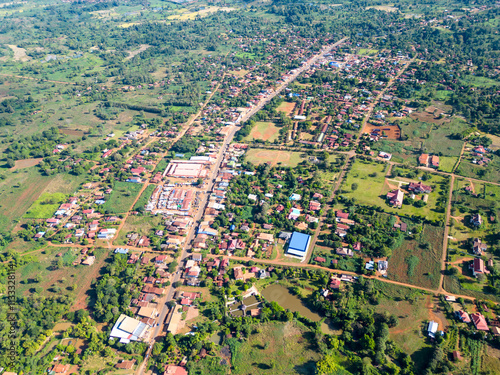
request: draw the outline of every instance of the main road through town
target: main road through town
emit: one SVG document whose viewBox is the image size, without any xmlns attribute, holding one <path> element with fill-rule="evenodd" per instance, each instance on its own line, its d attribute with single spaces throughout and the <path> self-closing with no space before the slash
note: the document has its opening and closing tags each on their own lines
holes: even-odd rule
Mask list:
<svg viewBox="0 0 500 375">
<path fill-rule="evenodd" d="M 193 224 L 188 232 L 179 261 L 173 276 L 172 283 L 167 292 L 160 302 L 162 305 L 157 322 L 160 324 L 156 326 L 150 336 L 150 344 L 146 356 L 146 360 L 138 367 L 137 374 L 144 374 L 145 365 L 152 351 L 152 346 L 156 339 L 164 330 L 165 320 L 168 314 L 169 310 L 167 303 L 172 300 L 176 289 L 173 284 L 179 281 L 181 277 L 181 273 L 182 263 L 188 256 L 191 244 L 201 220 L 207 204 L 217 176 L 228 147 L 239 128 L 237 123 L 243 123 L 249 119 L 266 105 L 292 82 L 303 72 L 307 70 L 320 59 L 322 58 L 334 48 L 340 45 L 349 38 L 345 37 L 334 44 L 323 47 L 321 51 L 312 57 L 304 64 L 300 67 L 294 70 L 274 91 L 264 98 L 255 106 L 246 111 L 232 128 L 225 138 L 223 143 L 219 150 L 217 159 L 208 180 L 207 193 L 204 194 L 197 211 L 194 217 Z"/>
</svg>

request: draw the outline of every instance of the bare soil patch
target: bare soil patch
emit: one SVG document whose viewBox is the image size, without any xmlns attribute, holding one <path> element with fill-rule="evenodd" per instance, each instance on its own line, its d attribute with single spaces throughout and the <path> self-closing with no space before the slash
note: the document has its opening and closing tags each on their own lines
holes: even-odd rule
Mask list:
<svg viewBox="0 0 500 375">
<path fill-rule="evenodd" d="M 377 129 L 381 130 L 384 135 L 385 135 L 387 139 L 390 139 L 399 140 L 401 135 L 401 130 L 399 126 L 397 125 L 392 125 L 376 126 L 369 123 L 366 123 L 363 132 L 366 133 L 371 133 L 373 129 L 374 130 Z"/>
<path fill-rule="evenodd" d="M 7 45 L 14 53 L 14 60 L 19 61 L 27 61 L 31 58 L 26 54 L 26 49 L 18 47 L 19 46 L 13 45 Z"/>
<path fill-rule="evenodd" d="M 129 55 L 124 59 L 127 60 L 131 59 L 140 53 L 146 50 L 151 46 L 146 44 L 141 44 L 139 49 L 138 49 L 134 51 L 128 51 Z"/>
<path fill-rule="evenodd" d="M 425 111 L 419 112 L 415 112 L 410 115 L 411 118 L 422 122 L 433 123 L 439 125 L 450 122 L 449 117 L 444 116 L 446 112 L 434 106 L 428 106 Z M 443 115 L 440 119 L 440 115 Z"/>
<path fill-rule="evenodd" d="M 14 170 L 21 169 L 31 167 L 39 164 L 43 159 L 44 158 L 37 158 L 35 159 L 24 159 L 15 161 L 15 166 L 10 170 Z"/>
<path fill-rule="evenodd" d="M 281 111 L 286 113 L 286 115 L 290 115 L 294 110 L 296 105 L 296 103 L 292 102 L 283 102 L 278 106 L 277 111 Z"/>
<path fill-rule="evenodd" d="M 86 133 L 82 130 L 70 129 L 59 129 L 59 132 L 66 135 L 76 136 L 80 136 L 80 137 L 84 135 Z"/>
</svg>

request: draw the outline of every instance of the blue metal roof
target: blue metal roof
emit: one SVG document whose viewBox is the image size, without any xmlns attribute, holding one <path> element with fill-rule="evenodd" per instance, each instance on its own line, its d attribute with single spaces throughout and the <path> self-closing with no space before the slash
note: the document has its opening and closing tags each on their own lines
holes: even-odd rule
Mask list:
<svg viewBox="0 0 500 375">
<path fill-rule="evenodd" d="M 306 234 L 298 232 L 293 232 L 289 245 L 289 249 L 292 249 L 304 252 L 306 251 L 310 236 Z"/>
</svg>

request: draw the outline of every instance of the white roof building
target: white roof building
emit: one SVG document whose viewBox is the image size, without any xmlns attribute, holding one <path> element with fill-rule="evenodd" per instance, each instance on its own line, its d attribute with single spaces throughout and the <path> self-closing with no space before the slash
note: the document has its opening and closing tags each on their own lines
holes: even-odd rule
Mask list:
<svg viewBox="0 0 500 375">
<path fill-rule="evenodd" d="M 136 341 L 141 339 L 145 334 L 147 329 L 147 325 L 136 319 L 130 317 L 122 313 L 111 330 L 110 337 L 119 339 L 121 343 L 128 343 L 131 341 Z"/>
</svg>

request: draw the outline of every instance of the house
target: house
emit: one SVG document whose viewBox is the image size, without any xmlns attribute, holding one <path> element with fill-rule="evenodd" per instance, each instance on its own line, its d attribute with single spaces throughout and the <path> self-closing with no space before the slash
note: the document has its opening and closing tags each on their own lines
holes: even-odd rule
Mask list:
<svg viewBox="0 0 500 375">
<path fill-rule="evenodd" d="M 432 192 L 432 188 L 429 186 L 422 184 L 422 182 L 414 183 L 415 182 L 410 182 L 408 186 L 408 190 L 415 193 L 416 194 L 423 193 L 428 194 Z"/>
<path fill-rule="evenodd" d="M 332 289 L 336 290 L 340 289 L 341 281 L 341 280 L 337 278 L 333 278 L 328 286 Z"/>
<path fill-rule="evenodd" d="M 482 255 L 483 252 L 487 250 L 487 245 L 484 243 L 482 243 L 481 239 L 477 238 L 476 237 L 473 241 L 473 250 L 474 254 L 478 255 Z"/>
<path fill-rule="evenodd" d="M 84 265 L 90 266 L 93 265 L 96 259 L 96 257 L 94 256 L 88 256 L 85 260 L 81 262 Z"/>
<path fill-rule="evenodd" d="M 402 190 L 398 189 L 388 192 L 387 195 L 387 199 L 389 200 L 389 204 L 393 206 L 394 207 L 398 207 L 398 208 L 402 207 L 404 196 L 404 194 Z"/>
<path fill-rule="evenodd" d="M 287 254 L 298 257 L 304 259 L 307 253 L 308 248 L 310 243 L 310 236 L 306 234 L 298 232 L 293 232 L 289 244 L 287 251 Z"/>
<path fill-rule="evenodd" d="M 58 225 L 60 222 L 60 220 L 55 218 L 50 218 L 46 220 L 47 225 L 51 227 Z"/>
<path fill-rule="evenodd" d="M 131 360 L 123 360 L 115 365 L 116 368 L 119 369 L 125 369 L 129 370 L 132 369 L 136 361 L 135 359 Z"/>
<path fill-rule="evenodd" d="M 316 262 L 322 263 L 326 262 L 326 259 L 322 257 L 315 257 L 313 260 Z"/>
<path fill-rule="evenodd" d="M 471 321 L 470 317 L 468 313 L 462 310 L 454 312 L 459 320 L 465 323 L 470 323 Z"/>
<path fill-rule="evenodd" d="M 44 237 L 45 233 L 46 232 L 39 232 L 35 234 L 34 239 L 35 241 L 39 240 L 39 239 Z"/>
<path fill-rule="evenodd" d="M 202 254 L 196 253 L 198 254 L 192 254 L 192 260 L 194 260 L 196 262 L 201 262 L 202 260 Z"/>
<path fill-rule="evenodd" d="M 311 201 L 309 205 L 309 210 L 314 211 L 319 211 L 321 208 L 321 204 L 319 202 L 315 201 Z"/>
<path fill-rule="evenodd" d="M 471 216 L 470 222 L 471 224 L 477 227 L 481 226 L 483 222 L 480 214 L 475 214 Z"/>
<path fill-rule="evenodd" d="M 349 213 L 345 213 L 341 211 L 336 211 L 336 218 L 343 219 L 348 219 L 349 215 Z"/>
<path fill-rule="evenodd" d="M 243 274 L 243 272 L 241 268 L 239 267 L 235 267 L 233 271 L 234 271 L 234 278 L 237 280 L 242 280 L 244 279 Z"/>
<path fill-rule="evenodd" d="M 433 168 L 438 168 L 439 166 L 439 156 L 435 155 L 434 154 L 431 158 L 430 162 L 430 166 Z"/>
<path fill-rule="evenodd" d="M 471 269 L 474 276 L 476 277 L 479 275 L 488 273 L 490 272 L 486 270 L 485 265 L 483 259 L 479 258 L 475 258 L 470 266 L 470 270 Z"/>
<path fill-rule="evenodd" d="M 342 247 L 344 248 L 336 248 L 336 254 L 343 256 L 348 256 L 352 257 L 354 254 L 352 250 L 348 248 Z"/>
<path fill-rule="evenodd" d="M 489 328 L 486 322 L 486 320 L 484 316 L 480 313 L 478 312 L 470 315 L 470 317 L 473 323 L 477 330 L 485 331 L 489 331 Z"/>
<path fill-rule="evenodd" d="M 428 336 L 432 338 L 434 338 L 438 328 L 438 323 L 433 321 L 430 321 L 427 328 Z"/>
<path fill-rule="evenodd" d="M 259 240 L 262 240 L 268 242 L 274 242 L 274 238 L 272 234 L 268 233 L 259 233 L 256 238 Z"/>
<path fill-rule="evenodd" d="M 387 271 L 388 267 L 388 261 L 382 260 L 378 262 L 378 271 L 382 273 L 385 273 Z"/>
<path fill-rule="evenodd" d="M 157 256 L 156 256 L 154 261 L 156 264 L 160 264 L 165 262 L 165 260 L 169 257 L 166 255 L 159 255 Z"/>
<path fill-rule="evenodd" d="M 291 208 L 288 217 L 289 220 L 297 220 L 300 216 L 301 213 L 299 209 L 295 208 Z"/>
<path fill-rule="evenodd" d="M 429 163 L 429 154 L 421 154 L 418 160 L 420 165 L 426 166 L 427 167 Z"/>
<path fill-rule="evenodd" d="M 297 201 L 301 200 L 301 195 L 294 193 L 289 197 L 289 200 L 293 201 Z"/>
<path fill-rule="evenodd" d="M 163 375 L 188 375 L 188 373 L 184 367 L 171 365 L 167 365 L 167 366 Z"/>
<path fill-rule="evenodd" d="M 64 375 L 68 373 L 70 369 L 71 366 L 68 364 L 62 365 L 64 364 L 57 364 L 50 370 L 56 375 Z"/>
</svg>

